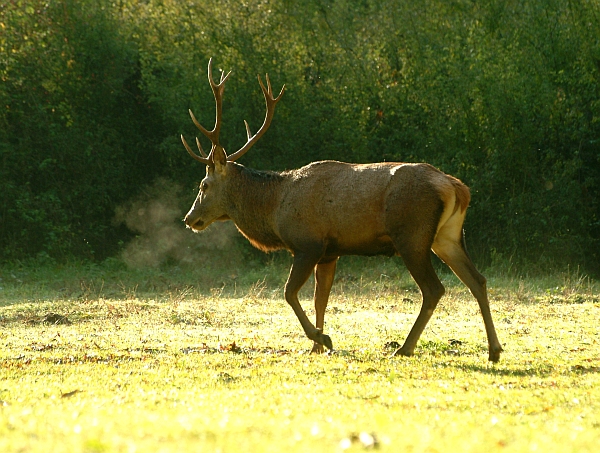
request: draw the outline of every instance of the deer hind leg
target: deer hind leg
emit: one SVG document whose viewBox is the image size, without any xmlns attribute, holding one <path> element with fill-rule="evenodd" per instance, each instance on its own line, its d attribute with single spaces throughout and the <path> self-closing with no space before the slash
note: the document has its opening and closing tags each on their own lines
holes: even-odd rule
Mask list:
<svg viewBox="0 0 600 453">
<path fill-rule="evenodd" d="M 335 260 L 328 262 L 318 264 L 315 268 L 315 285 L 314 300 L 316 315 L 316 328 L 322 332 L 324 328 L 324 318 L 325 312 L 328 302 L 330 292 L 334 279 L 337 262 L 337 257 Z M 315 342 L 313 347 L 311 353 L 323 353 L 324 349 L 323 344 Z"/>
<path fill-rule="evenodd" d="M 416 345 L 422 333 L 430 319 L 438 303 L 445 291 L 432 265 L 429 248 L 418 250 L 403 250 L 399 247 L 398 249 L 408 269 L 421 291 L 423 299 L 422 307 L 417 318 L 402 347 L 396 350 L 392 355 L 412 356 Z"/>
<path fill-rule="evenodd" d="M 321 330 L 315 327 L 309 320 L 298 299 L 298 293 L 301 288 L 306 282 L 319 260 L 319 257 L 315 258 L 309 255 L 301 253 L 297 253 L 294 258 L 288 279 L 285 286 L 285 299 L 292 308 L 300 322 L 307 337 L 316 343 L 324 346 L 331 350 L 333 349 L 332 342 L 329 336 L 323 334 Z"/>
<path fill-rule="evenodd" d="M 503 349 L 498 339 L 492 318 L 487 293 L 485 277 L 479 273 L 470 258 L 467 252 L 463 235 L 462 230 L 456 231 L 456 228 L 444 227 L 438 232 L 432 248 L 436 255 L 446 263 L 463 283 L 468 287 L 478 302 L 483 318 L 488 339 L 489 353 L 489 360 L 493 362 L 498 362 L 501 353 Z"/>
</svg>

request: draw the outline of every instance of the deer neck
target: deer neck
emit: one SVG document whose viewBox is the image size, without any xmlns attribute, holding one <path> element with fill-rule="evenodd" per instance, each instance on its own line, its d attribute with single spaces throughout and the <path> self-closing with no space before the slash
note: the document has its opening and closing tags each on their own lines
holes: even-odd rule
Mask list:
<svg viewBox="0 0 600 453">
<path fill-rule="evenodd" d="M 234 222 L 239 231 L 256 247 L 264 251 L 271 251 L 285 247 L 275 231 L 275 210 L 279 203 L 281 191 L 286 177 L 276 172 L 252 170 L 239 164 L 234 164 L 231 169 L 236 172 L 230 192 L 230 208 L 229 216 Z"/>
</svg>

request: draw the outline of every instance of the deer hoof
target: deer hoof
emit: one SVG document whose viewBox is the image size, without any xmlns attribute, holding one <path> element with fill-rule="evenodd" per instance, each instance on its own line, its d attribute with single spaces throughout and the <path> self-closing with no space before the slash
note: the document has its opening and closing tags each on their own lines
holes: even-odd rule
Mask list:
<svg viewBox="0 0 600 453">
<path fill-rule="evenodd" d="M 319 343 L 324 346 L 330 350 L 334 350 L 333 349 L 332 341 L 329 336 L 319 332 L 317 336 L 317 338 L 316 342 Z"/>
<path fill-rule="evenodd" d="M 402 347 L 400 347 L 393 352 L 390 357 L 394 357 L 401 356 L 409 357 L 413 355 L 413 351 L 408 351 L 406 350 Z"/>
<path fill-rule="evenodd" d="M 318 345 L 322 345 L 321 348 L 324 346 L 330 350 L 333 350 L 332 342 L 329 336 L 322 333 L 322 330 L 317 328 L 311 334 L 307 334 L 308 338 L 313 340 L 315 343 L 311 352 L 317 352 L 316 349 Z"/>
<path fill-rule="evenodd" d="M 496 363 L 500 360 L 500 353 L 503 351 L 502 348 L 498 348 L 496 349 L 490 349 L 489 354 L 489 361 Z"/>
<path fill-rule="evenodd" d="M 323 345 L 315 342 L 311 351 L 311 354 L 322 354 L 325 352 L 324 347 Z"/>
</svg>

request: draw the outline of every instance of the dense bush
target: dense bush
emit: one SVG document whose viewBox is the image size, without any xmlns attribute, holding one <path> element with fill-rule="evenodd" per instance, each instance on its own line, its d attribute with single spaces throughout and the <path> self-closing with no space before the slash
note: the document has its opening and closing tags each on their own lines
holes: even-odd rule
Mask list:
<svg viewBox="0 0 600 453">
<path fill-rule="evenodd" d="M 241 162 L 258 168 L 285 169 L 319 159 L 427 161 L 463 179 L 472 189 L 473 199 L 467 225 L 470 247 L 479 260 L 525 262 L 543 269 L 556 263 L 582 265 L 590 271 L 600 271 L 600 7 L 597 1 L 563 2 L 556 0 L 425 0 L 421 2 L 325 0 L 304 1 L 272 0 L 179 2 L 175 0 L 86 1 L 35 1 L 12 2 L 1 7 L 0 92 L 0 245 L 5 260 L 44 253 L 57 258 L 65 256 L 102 257 L 112 255 L 131 233 L 113 223 L 115 207 L 136 196 L 142 187 L 163 176 L 189 187 L 191 203 L 193 186 L 204 171 L 185 154 L 177 137 L 182 132 L 191 137 L 196 133 L 186 111 L 191 108 L 202 123 L 210 126 L 214 120 L 213 101 L 205 74 L 208 58 L 213 55 L 216 67 L 234 71 L 226 87 L 222 141 L 231 152 L 245 141 L 244 118 L 256 130 L 265 112 L 255 73 L 269 72 L 276 90 L 285 82 L 287 89 L 269 132 Z"/>
<path fill-rule="evenodd" d="M 140 67 L 137 49 L 120 31 L 111 11 L 97 2 L 64 1 L 58 2 L 13 2 L 2 7 L 2 53 L 0 58 L 2 111 L 1 116 L 0 149 L 2 164 L 0 171 L 0 242 L 3 258 L 31 256 L 42 253 L 57 257 L 72 255 L 86 257 L 115 253 L 120 232 L 111 225 L 115 205 L 131 196 L 148 174 L 151 178 L 157 173 L 156 144 L 163 137 L 154 130 L 157 124 L 140 89 Z"/>
</svg>

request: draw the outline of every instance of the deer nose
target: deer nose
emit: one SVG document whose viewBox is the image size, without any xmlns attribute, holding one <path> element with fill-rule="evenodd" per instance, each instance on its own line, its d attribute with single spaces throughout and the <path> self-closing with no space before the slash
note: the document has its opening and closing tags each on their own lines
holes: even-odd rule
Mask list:
<svg viewBox="0 0 600 453">
<path fill-rule="evenodd" d="M 194 228 L 200 228 L 205 223 L 201 220 L 192 218 L 190 215 L 186 215 L 184 219 L 184 221 L 187 227 Z"/>
</svg>

